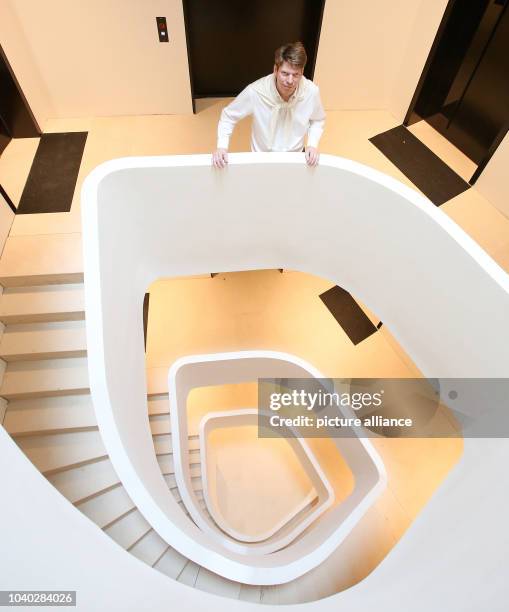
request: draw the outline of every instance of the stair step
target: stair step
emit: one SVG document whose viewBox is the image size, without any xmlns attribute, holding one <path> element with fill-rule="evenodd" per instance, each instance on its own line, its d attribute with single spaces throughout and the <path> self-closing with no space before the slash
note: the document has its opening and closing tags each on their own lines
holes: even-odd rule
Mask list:
<svg viewBox="0 0 509 612">
<path fill-rule="evenodd" d="M 8 364 L 0 392 L 0 396 L 8 400 L 88 393 L 89 389 L 87 362 L 87 357 L 74 358 L 54 359 L 47 360 L 12 362 Z M 167 391 L 167 382 L 162 383 L 160 376 L 152 377 L 150 368 L 147 372 L 147 380 L 149 397 L 155 395 L 159 396 Z"/>
<path fill-rule="evenodd" d="M 164 475 L 169 474 L 174 474 L 175 472 L 173 458 L 171 455 L 157 455 L 156 458 L 159 464 L 161 471 Z"/>
<path fill-rule="evenodd" d="M 242 584 L 240 590 L 239 596 L 239 600 L 255 603 L 260 603 L 261 600 L 262 588 L 261 586 Z"/>
<path fill-rule="evenodd" d="M 0 299 L 0 321 L 6 324 L 76 320 L 81 320 L 85 319 L 84 291 L 83 284 L 65 284 L 61 285 L 51 285 L 30 287 L 6 288 Z"/>
<path fill-rule="evenodd" d="M 39 360 L 75 357 L 82 357 L 86 355 L 86 333 L 84 321 L 65 321 L 63 322 L 51 322 L 9 325 L 2 336 L 0 343 L 0 357 L 6 361 Z"/>
<path fill-rule="evenodd" d="M 3 425 L 12 437 L 40 434 L 45 435 L 58 432 L 84 431 L 88 429 L 97 428 L 97 423 L 90 395 L 77 395 L 37 398 L 9 401 Z"/>
<path fill-rule="evenodd" d="M 48 475 L 62 469 L 68 469 L 89 462 L 95 461 L 107 454 L 98 430 L 72 433 L 55 434 L 44 436 L 29 436 L 17 438 L 16 443 L 41 473 Z"/>
<path fill-rule="evenodd" d="M 191 484 L 194 491 L 203 498 L 203 487 L 202 480 L 200 476 L 196 476 L 191 478 Z M 176 479 L 174 474 L 166 474 L 163 476 L 170 490 L 175 490 L 179 487 L 177 487 Z"/>
<path fill-rule="evenodd" d="M 190 515 L 183 501 L 180 496 L 178 490 L 170 490 L 170 491 L 181 510 L 183 511 L 186 516 L 190 517 Z"/>
<path fill-rule="evenodd" d="M 175 473 L 173 457 L 171 454 L 166 454 L 162 455 L 157 455 L 156 457 L 163 475 L 173 474 Z M 197 477 L 201 477 L 201 468 L 200 464 L 194 464 L 190 466 L 190 473 L 192 478 Z"/>
<path fill-rule="evenodd" d="M 13 362 L 8 364 L 0 392 L 1 396 L 7 399 L 26 399 L 32 397 L 43 397 L 84 393 L 88 392 L 89 386 L 87 364 L 86 358 L 78 358 L 43 360 L 31 362 Z"/>
<path fill-rule="evenodd" d="M 200 566 L 192 561 L 188 560 L 186 564 L 181 572 L 177 578 L 177 581 L 187 585 L 188 586 L 194 587 L 197 579 Z"/>
<path fill-rule="evenodd" d="M 180 491 L 177 487 L 176 489 L 172 489 L 170 490 L 176 502 L 180 504 L 182 503 L 182 499 L 180 493 Z"/>
<path fill-rule="evenodd" d="M 123 486 L 119 486 L 104 492 L 84 502 L 76 505 L 80 511 L 101 528 L 103 528 L 110 524 L 116 519 L 134 508 L 134 504 L 128 495 Z"/>
<path fill-rule="evenodd" d="M 198 506 L 208 514 L 209 514 L 208 512 L 207 505 L 203 497 L 196 496 L 198 497 Z"/>
<path fill-rule="evenodd" d="M 165 454 L 173 452 L 172 439 L 171 434 L 162 434 L 154 436 L 153 437 L 154 448 L 157 455 Z M 199 440 L 194 438 L 188 439 L 190 464 L 198 463 L 200 462 L 199 451 Z"/>
<path fill-rule="evenodd" d="M 184 503 L 182 500 L 181 500 L 177 502 L 181 508 L 187 516 L 190 516 Z"/>
<path fill-rule="evenodd" d="M 112 525 L 104 530 L 111 538 L 126 550 L 132 546 L 137 542 L 151 529 L 148 523 L 137 509 L 123 517 Z"/>
<path fill-rule="evenodd" d="M 169 401 L 167 395 L 167 389 L 166 391 L 166 396 L 163 400 L 159 397 L 148 396 L 147 400 L 149 417 L 151 422 L 154 420 L 157 421 L 159 417 L 165 417 L 169 420 Z"/>
<path fill-rule="evenodd" d="M 240 592 L 241 584 L 218 575 L 202 567 L 200 567 L 195 583 L 195 588 L 217 595 L 238 599 Z"/>
<path fill-rule="evenodd" d="M 81 234 L 33 235 L 12 236 L 7 239 L 0 261 L 0 284 L 6 287 L 53 284 L 54 283 L 74 283 L 83 281 L 83 272 L 81 238 Z"/>
<path fill-rule="evenodd" d="M 263 586 L 261 589 L 261 593 L 260 602 L 266 604 L 278 605 L 281 603 L 279 593 L 279 585 L 271 585 L 267 586 Z"/>
<path fill-rule="evenodd" d="M 176 579 L 181 573 L 188 561 L 186 557 L 182 555 L 173 548 L 169 547 L 159 560 L 154 564 L 154 568 L 171 578 Z"/>
<path fill-rule="evenodd" d="M 52 397 L 33 397 L 29 399 L 11 400 L 8 404 L 3 425 L 10 435 L 14 437 L 29 435 L 43 435 L 76 431 L 83 431 L 98 428 L 94 409 L 90 393 L 79 395 L 63 395 Z M 151 415 L 154 405 L 152 400 L 148 399 L 149 420 L 152 424 L 152 419 L 165 415 Z M 155 425 L 156 431 L 159 426 L 156 420 Z M 158 410 L 158 405 L 154 406 Z"/>
<path fill-rule="evenodd" d="M 198 467 L 194 468 L 191 468 L 191 483 L 193 490 L 197 492 L 199 491 L 203 491 L 203 482 L 201 476 L 201 469 Z"/>
<path fill-rule="evenodd" d="M 169 414 L 152 414 L 149 418 L 151 431 L 153 436 L 165 435 L 171 433 L 171 427 Z"/>
<path fill-rule="evenodd" d="M 105 458 L 101 460 L 47 476 L 49 482 L 65 497 L 72 503 L 78 503 L 83 502 L 108 488 L 114 487 L 119 484 L 119 479 L 109 458 Z"/>
<path fill-rule="evenodd" d="M 130 549 L 129 552 L 139 559 L 151 566 L 158 560 L 168 547 L 168 545 L 153 529 L 149 532 Z"/>
<path fill-rule="evenodd" d="M 171 435 L 162 435 L 153 437 L 154 450 L 157 455 L 162 455 L 172 453 L 173 451 L 171 439 Z"/>
<path fill-rule="evenodd" d="M 154 416 L 159 415 L 162 419 L 162 417 L 166 417 L 169 423 L 169 402 L 167 394 L 167 387 L 165 393 L 165 397 L 152 393 L 148 400 L 149 402 L 149 414 Z"/>
<path fill-rule="evenodd" d="M 163 476 L 163 477 L 167 484 L 169 489 L 174 489 L 177 487 L 175 475 L 173 474 L 167 474 Z"/>
<path fill-rule="evenodd" d="M 203 494 L 203 490 L 201 489 L 193 489 L 197 498 L 198 502 L 201 507 L 206 509 L 206 505 Z M 178 487 L 174 487 L 170 489 L 170 490 L 174 497 L 177 502 L 181 504 L 182 500 Z"/>
</svg>

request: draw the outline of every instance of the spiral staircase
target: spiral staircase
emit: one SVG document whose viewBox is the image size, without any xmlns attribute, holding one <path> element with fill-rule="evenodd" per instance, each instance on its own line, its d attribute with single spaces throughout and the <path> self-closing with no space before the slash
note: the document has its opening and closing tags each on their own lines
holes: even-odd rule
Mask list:
<svg viewBox="0 0 509 612">
<path fill-rule="evenodd" d="M 1 320 L 5 327 L 0 346 L 1 357 L 7 365 L 0 394 L 8 402 L 3 426 L 34 465 L 63 496 L 123 548 L 152 567 L 185 584 L 218 594 L 255 601 L 263 601 L 262 590 L 223 579 L 185 558 L 160 538 L 143 517 L 129 497 L 116 474 L 101 439 L 89 390 L 86 349 L 83 285 L 79 283 L 67 284 L 68 276 L 55 274 L 50 280 L 54 284 L 26 286 L 27 276 L 12 276 L 10 281 L 4 277 L 3 282 L 21 286 L 6 287 L 0 299 Z M 156 372 L 148 372 L 148 379 L 152 381 L 147 399 L 148 413 L 154 444 L 154 450 L 170 492 L 181 502 L 175 480 L 172 454 L 167 387 Z M 196 495 L 202 497 L 199 452 L 196 436 L 191 436 L 189 442 L 195 458 L 191 466 Z"/>
<path fill-rule="evenodd" d="M 319 569 L 292 584 L 260 586 L 240 583 L 220 576 L 192 561 L 167 544 L 150 525 L 130 498 L 116 473 L 100 435 L 89 386 L 88 377 L 83 283 L 69 283 L 69 273 L 47 275 L 35 270 L 30 274 L 4 276 L 2 281 L 6 286 L 0 299 L 0 319 L 4 326 L 0 347 L 1 358 L 6 364 L 0 395 L 7 403 L 3 425 L 20 449 L 40 472 L 70 503 L 127 552 L 176 581 L 221 596 L 259 603 L 299 603 L 332 594 L 344 586 L 334 581 L 334 570 L 337 560 L 333 558 Z M 166 368 L 147 369 L 148 392 L 147 408 L 155 455 L 168 488 L 186 516 L 190 516 L 181 498 L 175 475 L 166 373 Z M 204 513 L 212 519 L 204 502 L 198 433 L 188 435 L 189 465 L 193 490 Z M 34 254 L 33 260 L 39 264 L 41 257 Z M 60 240 L 55 235 L 55 247 Z"/>
<path fill-rule="evenodd" d="M 3 426 L 26 456 L 53 487 L 110 538 L 134 557 L 179 583 L 231 599 L 264 604 L 289 604 L 310 602 L 332 595 L 353 585 L 358 579 L 353 571 L 351 581 L 335 577 L 341 551 L 332 553 L 325 561 L 302 577 L 284 584 L 256 584 L 242 583 L 215 573 L 180 552 L 162 537 L 131 498 L 136 489 L 117 475 L 118 456 L 111 456 L 99 427 L 91 393 L 88 337 L 85 330 L 85 306 L 81 257 L 66 257 L 66 253 L 80 251 L 80 236 L 52 236 L 52 248 L 61 255 L 61 272 L 47 266 L 43 248 L 38 254 L 35 240 L 29 263 L 23 262 L 17 269 L 8 263 L 9 253 L 0 263 L 0 282 L 4 288 L 0 301 L 0 321 L 5 325 L 0 347 L 0 358 L 6 363 L 0 394 L 6 404 Z M 146 370 L 146 414 L 151 432 L 153 453 L 168 491 L 184 518 L 195 526 L 179 489 L 172 443 L 172 431 L 166 367 Z M 204 514 L 208 514 L 204 498 L 199 439 L 194 431 L 187 436 L 190 478 L 193 493 Z M 499 356 L 505 351 L 503 338 L 483 329 L 485 345 L 491 347 L 493 358 L 481 373 L 503 376 L 504 365 Z M 496 296 L 495 320 L 505 307 L 507 281 L 499 275 L 479 301 Z M 436 351 L 432 347 L 428 352 L 421 350 L 418 364 L 429 372 Z M 476 356 L 464 355 L 455 365 L 458 371 L 476 367 Z M 277 261 L 288 267 L 299 268 L 299 256 L 292 255 Z M 407 339 L 411 352 L 419 353 L 418 344 L 410 332 Z M 276 267 L 270 259 L 261 258 L 254 267 Z M 394 326 L 405 336 L 405 316 L 402 310 L 403 324 Z M 459 324 L 446 332 L 452 337 L 461 331 Z M 200 273 L 201 262 L 196 268 L 188 267 L 186 274 Z M 380 312 L 388 312 L 390 307 L 383 297 Z M 422 324 L 432 329 L 433 312 L 428 322 L 424 316 Z M 437 367 L 448 362 L 449 355 L 441 355 Z M 449 312 L 438 324 L 453 322 Z M 222 269 L 219 255 L 212 269 Z M 250 269 L 249 262 L 243 261 L 237 265 Z M 238 257 L 245 261 L 245 252 Z M 477 272 L 471 269 L 472 280 Z M 492 271 L 492 281 L 498 275 Z M 450 265 L 461 265 L 457 260 Z"/>
</svg>

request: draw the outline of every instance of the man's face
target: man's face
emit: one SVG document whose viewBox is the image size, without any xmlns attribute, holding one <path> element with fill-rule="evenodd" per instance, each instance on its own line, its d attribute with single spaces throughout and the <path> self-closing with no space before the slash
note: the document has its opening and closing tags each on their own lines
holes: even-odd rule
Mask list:
<svg viewBox="0 0 509 612">
<path fill-rule="evenodd" d="M 276 81 L 276 84 L 278 91 L 282 97 L 288 99 L 295 91 L 302 76 L 302 70 L 293 66 L 289 62 L 284 62 L 278 67 L 274 65 L 274 73 Z"/>
</svg>

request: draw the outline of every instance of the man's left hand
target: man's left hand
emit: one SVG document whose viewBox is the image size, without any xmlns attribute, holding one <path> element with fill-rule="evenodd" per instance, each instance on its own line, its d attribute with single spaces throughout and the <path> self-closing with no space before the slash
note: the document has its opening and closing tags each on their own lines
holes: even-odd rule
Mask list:
<svg viewBox="0 0 509 612">
<path fill-rule="evenodd" d="M 307 165 L 313 167 L 318 165 L 319 159 L 319 153 L 316 147 L 306 147 L 305 150 L 305 157 Z"/>
</svg>

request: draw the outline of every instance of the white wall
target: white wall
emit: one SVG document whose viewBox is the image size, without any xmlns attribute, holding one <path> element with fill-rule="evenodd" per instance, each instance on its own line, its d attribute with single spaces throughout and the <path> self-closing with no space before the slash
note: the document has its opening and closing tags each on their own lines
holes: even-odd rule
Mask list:
<svg viewBox="0 0 509 612">
<path fill-rule="evenodd" d="M 33 52 L 29 45 L 17 14 L 11 5 L 10 0 L 1 0 L 0 5 L 0 44 L 12 68 L 35 117 L 41 128 L 48 118 L 54 115 L 54 111 L 49 93 L 36 64 Z"/>
<path fill-rule="evenodd" d="M 124 115 L 179 114 L 192 112 L 190 88 L 182 4 L 180 0 L 95 0 L 44 0 L 1 0 L 0 11 L 0 41 L 38 119 L 95 116 Z M 158 43 L 155 16 L 167 16 L 170 43 Z"/>
<path fill-rule="evenodd" d="M 474 186 L 475 191 L 476 190 L 506 216 L 509 217 L 509 178 L 507 169 L 509 168 L 509 133 L 507 133 L 504 139 L 495 152 L 477 181 Z"/>
<path fill-rule="evenodd" d="M 371 0 L 367 2 L 349 2 L 341 0 L 326 0 L 325 9 L 315 72 L 315 80 L 320 87 L 324 104 L 327 109 L 389 109 L 399 121 L 403 119 L 418 81 L 448 0 Z"/>
<path fill-rule="evenodd" d="M 447 5 L 449 0 L 411 0 L 407 2 L 398 0 L 398 13 L 400 17 L 397 30 L 392 33 L 395 37 L 394 42 L 389 48 L 389 76 L 386 103 L 388 109 L 399 121 L 403 121 L 416 88 Z"/>
</svg>

